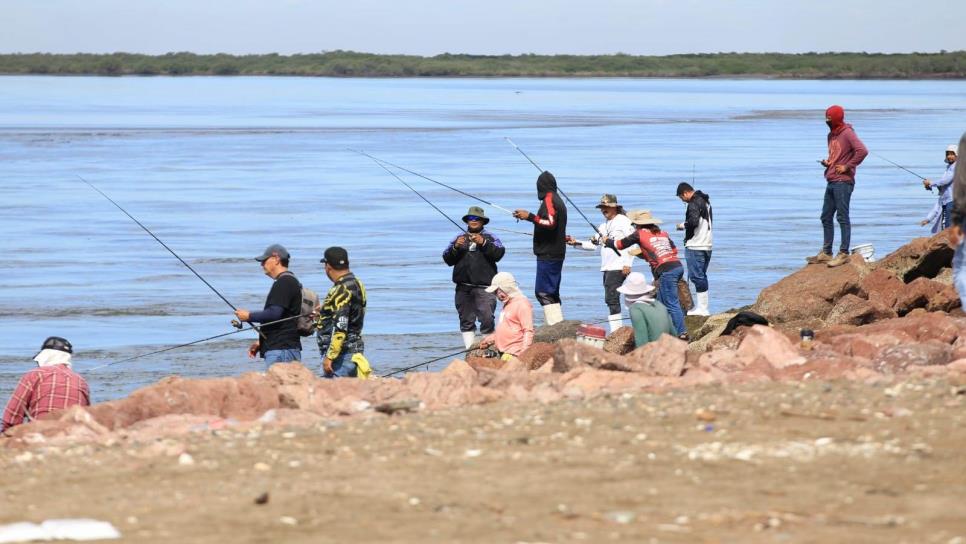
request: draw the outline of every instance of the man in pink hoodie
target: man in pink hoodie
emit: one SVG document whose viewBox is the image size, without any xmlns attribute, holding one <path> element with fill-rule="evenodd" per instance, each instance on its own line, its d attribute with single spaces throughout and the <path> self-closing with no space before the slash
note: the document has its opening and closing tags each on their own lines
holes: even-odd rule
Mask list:
<svg viewBox="0 0 966 544">
<path fill-rule="evenodd" d="M 848 262 L 850 245 L 851 229 L 849 213 L 850 200 L 854 187 L 856 170 L 869 152 L 857 136 L 852 126 L 844 121 L 845 112 L 841 106 L 833 105 L 826 110 L 826 123 L 830 130 L 827 137 L 828 149 L 828 157 L 820 162 L 825 168 L 825 176 L 827 183 L 821 217 L 824 237 L 823 249 L 815 256 L 805 260 L 810 264 L 817 263 L 826 263 L 831 268 Z M 832 249 L 834 238 L 833 216 L 837 216 L 841 232 L 841 242 L 838 254 L 833 258 Z"/>
</svg>

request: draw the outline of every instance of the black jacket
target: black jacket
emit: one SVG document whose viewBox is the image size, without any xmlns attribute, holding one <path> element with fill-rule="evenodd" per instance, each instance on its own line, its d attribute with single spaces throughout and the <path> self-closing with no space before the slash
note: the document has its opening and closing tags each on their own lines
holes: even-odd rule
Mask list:
<svg viewBox="0 0 966 544">
<path fill-rule="evenodd" d="M 687 205 L 685 225 L 685 234 L 684 238 L 685 244 L 693 237 L 697 228 L 699 227 L 701 219 L 707 220 L 710 228 L 713 223 L 713 215 L 709 196 L 701 191 L 696 189 Z"/>
<path fill-rule="evenodd" d="M 566 251 L 566 241 L 567 209 L 557 191 L 557 185 L 554 176 L 549 172 L 545 171 L 538 176 L 537 185 L 538 199 L 542 202 L 537 214 L 530 213 L 528 220 L 534 223 L 533 242 L 533 253 L 540 260 L 564 260 Z"/>
<path fill-rule="evenodd" d="M 486 242 L 481 246 L 471 243 L 465 245 L 461 248 L 455 247 L 455 242 L 466 234 L 457 235 L 442 254 L 444 262 L 448 265 L 453 267 L 452 279 L 455 284 L 482 287 L 489 286 L 493 277 L 497 272 L 497 262 L 501 260 L 505 253 L 505 249 L 500 240 L 484 229 L 480 233 Z"/>
</svg>

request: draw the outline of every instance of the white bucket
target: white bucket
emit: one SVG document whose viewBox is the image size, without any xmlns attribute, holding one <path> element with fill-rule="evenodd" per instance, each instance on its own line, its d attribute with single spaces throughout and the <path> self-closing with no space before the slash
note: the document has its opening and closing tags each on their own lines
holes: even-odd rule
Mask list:
<svg viewBox="0 0 966 544">
<path fill-rule="evenodd" d="M 875 262 L 874 253 L 874 248 L 872 244 L 862 244 L 860 245 L 854 246 L 851 250 L 852 253 L 857 253 L 861 255 L 866 262 Z"/>
</svg>

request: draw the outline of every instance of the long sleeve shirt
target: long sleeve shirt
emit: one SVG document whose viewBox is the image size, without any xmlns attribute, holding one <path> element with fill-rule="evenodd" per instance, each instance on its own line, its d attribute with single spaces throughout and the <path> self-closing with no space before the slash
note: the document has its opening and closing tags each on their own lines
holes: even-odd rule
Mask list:
<svg viewBox="0 0 966 544">
<path fill-rule="evenodd" d="M 483 340 L 493 341 L 498 351 L 502 353 L 508 353 L 518 357 L 532 344 L 534 331 L 533 316 L 533 311 L 531 303 L 521 292 L 511 297 L 504 305 L 494 332 Z"/>
<path fill-rule="evenodd" d="M 854 183 L 857 168 L 868 154 L 868 150 L 858 137 L 850 124 L 846 124 L 841 130 L 830 132 L 827 137 L 828 147 L 828 165 L 825 171 L 825 177 L 828 182 L 834 182 Z M 836 172 L 835 166 L 846 166 L 845 173 L 840 174 Z"/>
<path fill-rule="evenodd" d="M 954 179 L 956 162 L 948 165 L 945 171 L 940 179 L 931 183 L 931 186 L 939 189 L 939 202 L 941 206 L 953 201 L 953 197 L 952 184 Z"/>
<path fill-rule="evenodd" d="M 350 272 L 336 280 L 322 303 L 317 321 L 317 341 L 321 356 L 333 361 L 344 353 L 362 353 L 364 349 L 362 334 L 366 305 L 366 292 L 362 283 Z"/>
<path fill-rule="evenodd" d="M 601 250 L 601 271 L 619 271 L 626 267 L 633 266 L 634 255 L 626 250 L 618 252 L 597 244 L 594 240 L 581 242 L 580 248 L 587 251 Z M 619 213 L 612 219 L 598 226 L 598 230 L 601 240 L 609 238 L 622 239 L 634 232 L 634 228 L 627 216 Z"/>
<path fill-rule="evenodd" d="M 78 374 L 65 365 L 53 365 L 30 370 L 22 377 L 7 404 L 2 417 L 2 428 L 6 429 L 23 423 L 28 415 L 32 420 L 51 412 L 68 408 L 75 405 L 86 406 L 90 404 L 90 395 L 88 383 Z"/>
</svg>

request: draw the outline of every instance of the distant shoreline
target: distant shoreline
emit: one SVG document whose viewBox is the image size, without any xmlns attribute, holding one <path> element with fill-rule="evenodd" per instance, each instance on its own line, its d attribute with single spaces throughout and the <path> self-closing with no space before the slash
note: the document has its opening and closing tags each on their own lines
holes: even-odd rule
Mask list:
<svg viewBox="0 0 966 544">
<path fill-rule="evenodd" d="M 381 55 L 343 51 L 313 54 L 283 55 L 272 54 L 244 55 L 173 53 L 162 55 L 147 55 L 124 53 L 102 54 L 0 54 L 0 75 L 153 76 L 260 76 L 364 78 L 671 78 L 694 79 L 829 79 L 897 80 L 930 79 L 939 80 L 966 79 L 966 51 L 903 54 L 831 53 L 780 54 L 774 53 L 724 53 L 659 56 L 605 55 L 580 56 L 570 55 L 511 55 L 493 56 L 446 54 L 429 57 L 402 55 Z"/>
</svg>

